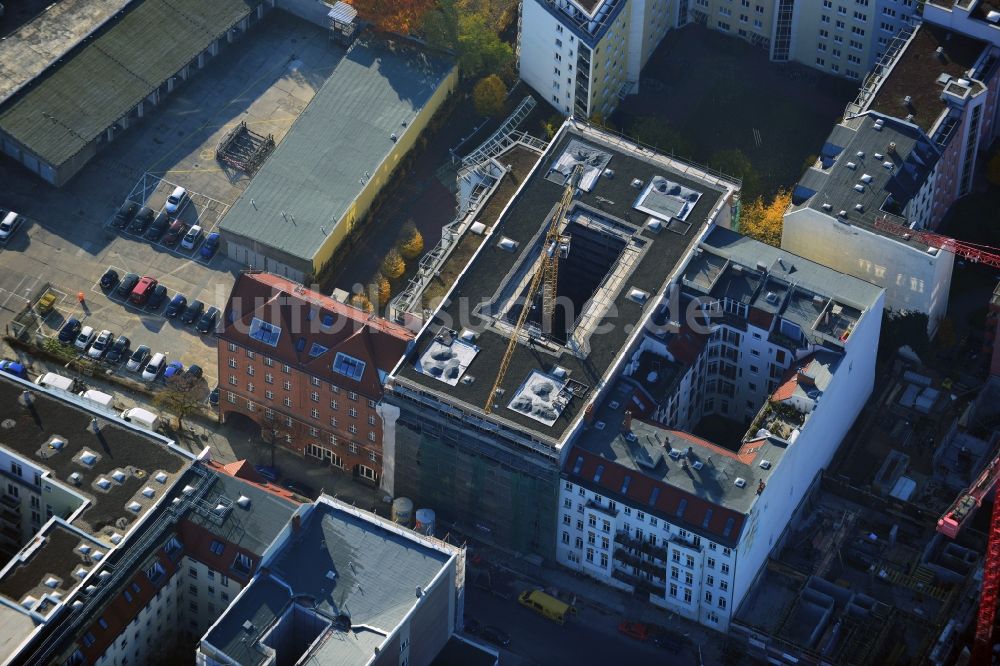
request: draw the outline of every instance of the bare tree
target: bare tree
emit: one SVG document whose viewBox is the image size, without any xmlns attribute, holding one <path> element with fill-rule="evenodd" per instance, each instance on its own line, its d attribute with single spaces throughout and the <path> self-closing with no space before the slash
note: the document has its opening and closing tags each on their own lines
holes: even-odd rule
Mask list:
<svg viewBox="0 0 1000 666">
<path fill-rule="evenodd" d="M 155 397 L 155 402 L 163 409 L 172 413 L 176 416 L 178 430 L 182 427 L 183 418 L 197 410 L 207 397 L 209 390 L 207 384 L 204 379 L 185 374 L 178 374 L 166 379 L 166 384 Z"/>
</svg>

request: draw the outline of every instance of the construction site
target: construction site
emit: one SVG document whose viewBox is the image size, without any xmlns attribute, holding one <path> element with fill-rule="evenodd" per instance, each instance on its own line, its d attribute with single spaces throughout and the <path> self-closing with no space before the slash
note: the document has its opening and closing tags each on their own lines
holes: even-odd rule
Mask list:
<svg viewBox="0 0 1000 666">
<path fill-rule="evenodd" d="M 867 414 L 860 419 L 829 472 L 816 483 L 739 610 L 732 626 L 732 638 L 755 656 L 779 663 L 882 664 L 952 664 L 968 658 L 975 648 L 988 650 L 995 616 L 1000 559 L 983 554 L 998 550 L 990 503 L 979 510 L 996 485 L 1000 439 L 1000 382 L 996 377 L 973 386 L 937 374 L 913 360 L 898 359 Z"/>
</svg>

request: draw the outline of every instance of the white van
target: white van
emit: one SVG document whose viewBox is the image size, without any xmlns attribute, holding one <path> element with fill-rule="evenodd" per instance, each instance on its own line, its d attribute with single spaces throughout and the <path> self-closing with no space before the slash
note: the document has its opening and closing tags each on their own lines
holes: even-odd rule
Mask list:
<svg viewBox="0 0 1000 666">
<path fill-rule="evenodd" d="M 128 422 L 134 423 L 147 429 L 155 431 L 159 424 L 159 417 L 155 414 L 143 408 L 137 407 L 124 410 L 121 414 L 121 418 Z"/>
<path fill-rule="evenodd" d="M 44 387 L 58 389 L 72 393 L 75 383 L 73 379 L 52 372 L 48 372 L 42 375 L 36 380 L 36 384 Z"/>
<path fill-rule="evenodd" d="M 20 224 L 21 218 L 15 211 L 9 211 L 0 220 L 0 242 L 6 243 Z"/>
<path fill-rule="evenodd" d="M 163 371 L 166 365 L 166 354 L 157 352 L 159 353 L 154 354 L 142 372 L 142 379 L 148 382 L 156 379 Z"/>
<path fill-rule="evenodd" d="M 111 407 L 113 400 L 113 396 L 97 390 L 89 389 L 77 394 L 81 397 L 107 408 Z"/>
<path fill-rule="evenodd" d="M 178 185 L 167 198 L 164 211 L 172 216 L 178 212 L 187 195 L 186 189 Z"/>
</svg>

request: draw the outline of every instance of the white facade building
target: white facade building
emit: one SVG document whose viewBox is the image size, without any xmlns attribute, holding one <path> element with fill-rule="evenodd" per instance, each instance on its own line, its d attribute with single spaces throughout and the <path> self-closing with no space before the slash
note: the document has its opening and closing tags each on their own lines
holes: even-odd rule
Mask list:
<svg viewBox="0 0 1000 666">
<path fill-rule="evenodd" d="M 681 272 L 682 293 L 676 303 L 663 305 L 653 323 L 662 327 L 699 303 L 715 310 L 709 332 L 697 333 L 695 325 L 648 333 L 603 404 L 591 413 L 588 426 L 576 439 L 563 467 L 559 501 L 557 561 L 613 586 L 649 593 L 650 602 L 722 631 L 781 536 L 789 518 L 818 473 L 827 466 L 872 390 L 884 294 L 883 289 L 725 230 L 716 228 L 706 237 Z M 704 418 L 720 416 L 749 424 L 745 434 L 732 441 L 710 442 L 689 432 Z"/>
</svg>

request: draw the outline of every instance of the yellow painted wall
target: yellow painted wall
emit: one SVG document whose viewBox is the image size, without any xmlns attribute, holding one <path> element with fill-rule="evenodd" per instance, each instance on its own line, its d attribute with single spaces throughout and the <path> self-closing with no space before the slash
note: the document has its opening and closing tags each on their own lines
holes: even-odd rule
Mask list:
<svg viewBox="0 0 1000 666">
<path fill-rule="evenodd" d="M 405 131 L 398 139 L 393 149 L 373 172 L 366 184 L 313 257 L 313 271 L 317 274 L 330 259 L 360 219 L 367 214 L 376 196 L 386 184 L 399 163 L 414 146 L 434 115 L 457 85 L 458 79 L 458 69 L 453 68 L 419 113 L 409 124 Z"/>
</svg>

